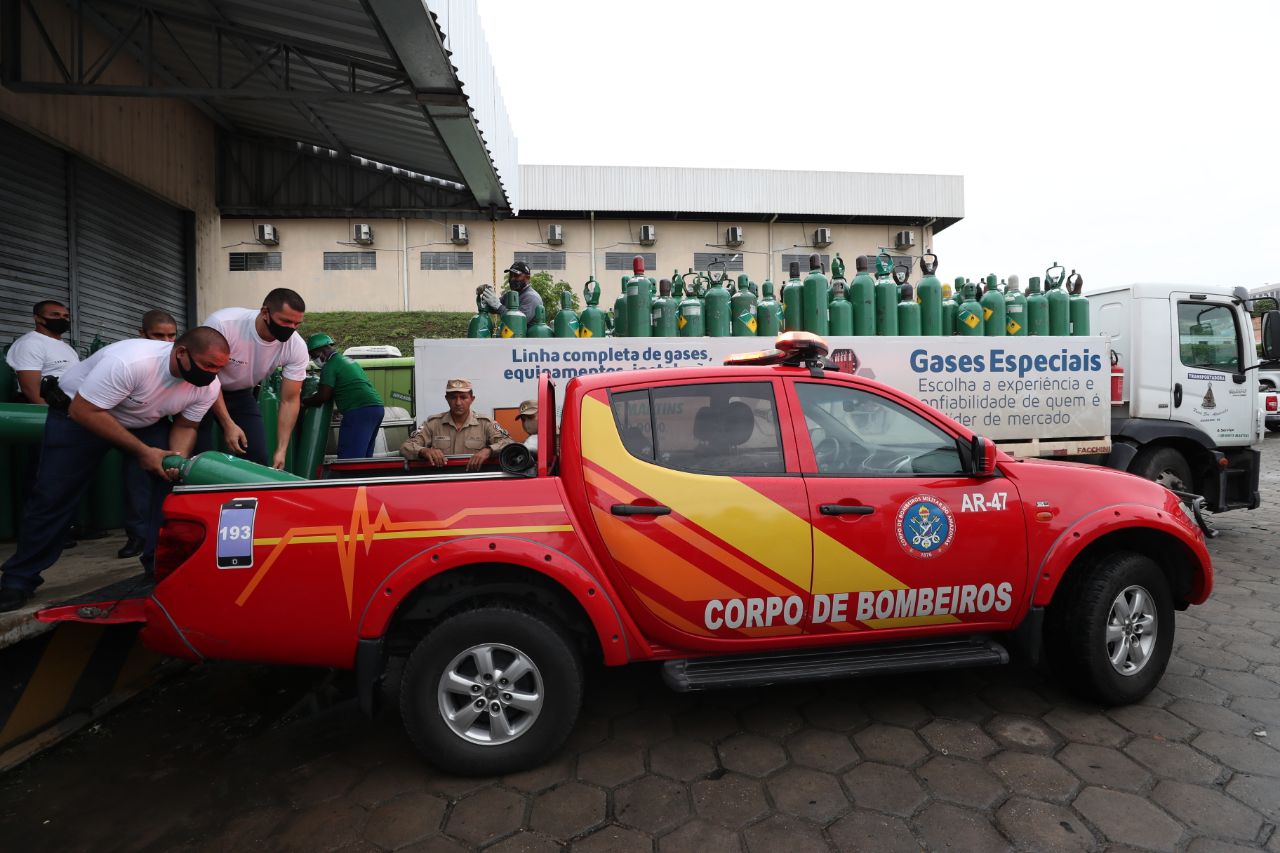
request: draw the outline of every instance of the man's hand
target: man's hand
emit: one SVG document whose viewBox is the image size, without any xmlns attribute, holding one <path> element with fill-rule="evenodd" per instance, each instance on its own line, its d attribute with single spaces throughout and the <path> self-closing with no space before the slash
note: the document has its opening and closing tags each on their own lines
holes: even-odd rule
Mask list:
<svg viewBox="0 0 1280 853">
<path fill-rule="evenodd" d="M 485 447 L 475 453 L 470 459 L 467 465 L 467 471 L 477 471 L 485 461 L 489 459 L 492 454 L 491 450 L 487 447 Z"/>
<path fill-rule="evenodd" d="M 445 454 L 439 449 L 431 447 L 424 447 L 419 452 L 419 456 L 429 464 L 435 467 L 444 467 L 447 463 Z"/>
<path fill-rule="evenodd" d="M 163 465 L 163 461 L 167 456 L 174 455 L 174 451 L 167 449 L 147 446 L 136 455 L 141 468 L 146 472 L 161 479 L 175 481 L 179 478 L 180 470 L 175 468 L 166 469 Z"/>
<path fill-rule="evenodd" d="M 287 448 L 276 450 L 272 460 L 271 467 L 277 470 L 284 470 L 286 459 Z"/>
<path fill-rule="evenodd" d="M 245 432 L 237 425 L 233 421 L 223 427 L 224 440 L 229 450 L 238 455 L 242 455 L 247 452 L 249 446 Z"/>
</svg>

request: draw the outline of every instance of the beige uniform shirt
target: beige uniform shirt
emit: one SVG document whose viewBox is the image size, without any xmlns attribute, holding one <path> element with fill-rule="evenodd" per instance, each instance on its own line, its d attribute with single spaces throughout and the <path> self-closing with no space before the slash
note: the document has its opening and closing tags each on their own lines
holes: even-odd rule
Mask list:
<svg viewBox="0 0 1280 853">
<path fill-rule="evenodd" d="M 488 418 L 471 413 L 468 422 L 460 429 L 455 426 L 449 413 L 445 412 L 431 417 L 402 444 L 400 451 L 404 457 L 411 460 L 419 458 L 419 451 L 428 447 L 439 449 L 446 455 L 472 455 L 487 446 L 495 453 L 513 441 L 502 426 Z"/>
</svg>

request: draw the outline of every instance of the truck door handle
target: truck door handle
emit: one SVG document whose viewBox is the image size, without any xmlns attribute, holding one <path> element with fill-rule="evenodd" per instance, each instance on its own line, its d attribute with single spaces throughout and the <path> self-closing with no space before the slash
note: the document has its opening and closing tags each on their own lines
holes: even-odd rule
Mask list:
<svg viewBox="0 0 1280 853">
<path fill-rule="evenodd" d="M 671 514 L 671 510 L 668 506 L 658 505 L 614 504 L 611 508 L 611 513 L 617 516 L 662 516 Z"/>
<path fill-rule="evenodd" d="M 824 504 L 819 506 L 820 514 L 830 516 L 855 515 L 871 515 L 874 511 L 874 507 L 862 505 Z"/>
<path fill-rule="evenodd" d="M 1173 404 L 1175 408 L 1180 407 L 1183 395 L 1182 383 L 1175 383 L 1173 393 Z"/>
</svg>

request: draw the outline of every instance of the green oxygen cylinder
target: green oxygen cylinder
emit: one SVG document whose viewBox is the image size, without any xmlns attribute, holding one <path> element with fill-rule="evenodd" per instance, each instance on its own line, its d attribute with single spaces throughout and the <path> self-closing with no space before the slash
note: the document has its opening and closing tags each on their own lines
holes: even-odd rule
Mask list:
<svg viewBox="0 0 1280 853">
<path fill-rule="evenodd" d="M 731 312 L 732 316 L 731 329 L 733 336 L 756 336 L 758 328 L 757 305 L 757 299 L 752 290 L 752 284 L 744 273 L 739 276 L 737 289 L 731 298 Z"/>
<path fill-rule="evenodd" d="M 845 277 L 846 269 L 845 263 L 838 252 L 831 263 L 831 277 L 828 300 L 829 302 L 834 301 L 838 282 L 840 285 L 840 289 L 847 301 L 849 296 L 848 287 L 848 283 Z"/>
<path fill-rule="evenodd" d="M 984 332 L 983 307 L 977 299 L 975 286 L 971 283 L 965 285 L 964 294 L 964 301 L 960 304 L 957 314 L 957 334 L 964 336 L 982 336 Z"/>
<path fill-rule="evenodd" d="M 876 334 L 882 336 L 894 336 L 898 335 L 897 324 L 898 285 L 890 278 L 893 268 L 891 257 L 886 253 L 880 253 L 876 260 L 876 281 L 874 287 L 874 295 Z"/>
<path fill-rule="evenodd" d="M 1016 274 L 1008 277 L 1005 293 L 1006 332 L 1010 336 L 1024 336 L 1028 335 L 1027 304 L 1027 299 L 1019 290 L 1020 279 Z"/>
<path fill-rule="evenodd" d="M 772 280 L 766 279 L 761 286 L 763 295 L 757 305 L 757 336 L 775 338 L 782 332 L 782 314 L 781 305 L 775 298 L 774 286 Z"/>
<path fill-rule="evenodd" d="M 500 337 L 507 339 L 526 336 L 527 326 L 527 319 L 519 307 L 519 294 L 514 291 L 508 291 L 505 298 L 506 308 L 501 316 L 501 324 Z"/>
<path fill-rule="evenodd" d="M 799 278 L 799 262 L 791 261 L 789 268 L 789 279 L 782 287 L 781 299 L 784 327 L 786 331 L 793 331 L 803 329 L 803 285 Z"/>
<path fill-rule="evenodd" d="M 605 338 L 606 330 L 605 312 L 599 308 L 599 301 L 601 297 L 601 289 L 599 284 L 592 275 L 585 284 L 583 290 L 584 302 L 586 306 L 579 317 L 579 327 L 577 331 L 577 336 L 583 338 Z"/>
<path fill-rule="evenodd" d="M 265 446 L 262 450 L 268 459 L 272 458 L 277 444 L 278 416 L 280 398 L 278 388 L 278 374 L 273 374 L 261 383 L 258 393 L 257 402 L 263 422 Z"/>
<path fill-rule="evenodd" d="M 942 284 L 943 297 L 942 302 L 942 335 L 951 336 L 956 334 L 956 327 L 959 304 L 955 299 L 950 285 Z"/>
<path fill-rule="evenodd" d="M 705 333 L 705 329 L 703 303 L 690 291 L 680 301 L 678 307 L 677 329 L 680 337 L 702 337 Z"/>
<path fill-rule="evenodd" d="M 809 256 L 809 271 L 802 285 L 802 324 L 805 331 L 824 336 L 828 334 L 828 279 L 821 270 L 821 256 L 815 253 Z"/>
<path fill-rule="evenodd" d="M 1070 316 L 1069 307 L 1070 297 L 1062 287 L 1065 279 L 1065 268 L 1056 263 L 1046 270 L 1045 281 L 1046 292 L 1045 297 L 1048 304 L 1049 334 L 1055 336 L 1070 336 Z M 1056 277 L 1050 273 L 1054 270 L 1058 270 Z"/>
<path fill-rule="evenodd" d="M 1083 278 L 1073 269 L 1071 274 L 1067 279 L 1067 287 L 1069 295 L 1069 317 L 1072 336 L 1088 336 L 1090 332 L 1090 320 L 1088 299 L 1082 296 Z"/>
<path fill-rule="evenodd" d="M 554 319 L 554 338 L 569 338 L 578 336 L 580 327 L 579 317 L 572 307 L 573 297 L 571 291 L 565 290 L 561 292 L 561 306 Z"/>
<path fill-rule="evenodd" d="M 672 286 L 671 296 L 678 302 L 684 298 L 685 290 L 684 276 L 675 269 L 671 278 Z"/>
<path fill-rule="evenodd" d="M 868 256 L 860 255 L 855 258 L 855 276 L 850 285 L 848 297 L 853 310 L 854 335 L 863 336 L 872 336 L 876 334 L 875 293 L 875 281 L 869 271 L 871 260 Z"/>
<path fill-rule="evenodd" d="M 1007 336 L 1006 325 L 1005 299 L 998 289 L 996 276 L 990 275 L 987 280 L 987 286 L 980 299 L 980 304 L 983 310 L 984 330 L 986 336 Z"/>
<path fill-rule="evenodd" d="M 334 405 L 332 400 L 319 406 L 306 407 L 300 415 L 293 439 L 294 451 L 294 461 L 288 468 L 293 474 L 308 479 L 317 478 L 319 470 L 323 462 L 333 414 Z"/>
<path fill-rule="evenodd" d="M 545 308 L 541 305 L 535 306 L 535 315 L 533 321 L 528 327 L 526 336 L 530 338 L 551 338 L 554 336 L 551 328 L 547 325 L 545 315 Z"/>
<path fill-rule="evenodd" d="M 921 311 L 921 323 L 920 334 L 927 336 L 938 336 L 943 334 L 942 284 L 935 274 L 939 262 L 935 253 L 925 252 L 919 261 L 922 277 L 916 289 Z"/>
<path fill-rule="evenodd" d="M 678 301 L 672 296 L 673 284 L 670 279 L 662 278 L 658 284 L 658 298 L 654 301 L 652 309 L 652 327 L 654 336 L 668 338 L 678 336 Z"/>
<path fill-rule="evenodd" d="M 725 285 L 725 276 L 718 280 L 713 280 L 704 297 L 706 334 L 711 337 L 720 337 L 731 336 L 731 296 Z"/>
<path fill-rule="evenodd" d="M 180 472 L 181 482 L 185 485 L 207 486 L 229 484 L 246 484 L 302 481 L 306 479 L 297 475 L 263 466 L 232 455 L 215 451 L 207 451 L 189 459 L 176 455 L 166 456 L 163 463 L 165 468 L 177 468 Z"/>
<path fill-rule="evenodd" d="M 1032 276 L 1029 280 L 1026 302 L 1027 308 L 1027 334 L 1034 336 L 1044 336 L 1049 334 L 1048 304 L 1045 296 L 1041 291 L 1040 278 Z"/>
<path fill-rule="evenodd" d="M 625 322 L 626 335 L 630 337 L 651 337 L 651 322 L 652 292 L 649 278 L 645 274 L 644 258 L 637 254 L 633 259 L 633 274 L 626 284 L 625 292 L 626 324 Z"/>
<path fill-rule="evenodd" d="M 467 335 L 468 338 L 488 338 L 492 336 L 492 330 L 489 311 L 483 300 L 477 297 L 476 304 L 476 315 L 472 317 L 469 323 Z"/>
<path fill-rule="evenodd" d="M 897 322 L 899 335 L 917 337 L 922 335 L 922 305 L 916 302 L 914 290 L 910 284 L 903 283 L 900 289 L 900 300 L 897 306 Z"/>
<path fill-rule="evenodd" d="M 835 278 L 832 283 L 832 297 L 827 309 L 829 316 L 829 334 L 833 336 L 847 336 L 853 334 L 854 322 L 854 311 L 852 303 L 846 298 L 847 282 L 842 278 Z M 833 273 L 835 267 L 833 262 Z"/>
<path fill-rule="evenodd" d="M 627 287 L 630 277 L 624 275 L 621 280 L 621 291 L 619 297 L 615 300 L 613 312 L 613 337 L 623 337 L 628 335 L 626 307 L 627 303 Z"/>
</svg>

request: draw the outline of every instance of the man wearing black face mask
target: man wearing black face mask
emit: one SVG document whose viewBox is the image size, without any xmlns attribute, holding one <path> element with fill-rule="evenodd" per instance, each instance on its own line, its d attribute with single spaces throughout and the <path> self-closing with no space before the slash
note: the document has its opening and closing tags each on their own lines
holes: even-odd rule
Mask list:
<svg viewBox="0 0 1280 853">
<path fill-rule="evenodd" d="M 536 308 L 543 305 L 542 298 L 530 284 L 531 270 L 528 264 L 523 261 L 515 261 L 507 271 L 508 275 L 508 284 L 511 290 L 517 293 L 519 298 L 519 308 L 529 322 L 533 322 L 536 312 Z"/>
<path fill-rule="evenodd" d="M 195 444 L 197 426 L 219 394 L 218 374 L 229 361 L 229 344 L 218 331 L 197 326 L 173 343 L 140 339 L 125 340 L 105 347 L 61 376 L 60 388 L 71 399 L 68 408 L 50 406 L 43 439 L 41 463 L 35 487 L 25 507 L 16 553 L 0 567 L 0 612 L 21 608 L 41 582 L 40 574 L 56 561 L 62 550 L 62 535 L 91 479 L 85 473 L 94 470 L 113 445 L 134 457 L 143 470 L 155 478 L 142 564 L 149 573 L 153 564 L 156 536 L 169 480 L 178 472 L 164 469 L 162 460 L 169 454 L 189 455 Z"/>
<path fill-rule="evenodd" d="M 215 421 L 221 424 L 229 449 L 255 462 L 282 470 L 286 452 L 299 411 L 301 386 L 309 359 L 305 343 L 296 332 L 304 319 L 305 303 L 300 295 L 288 288 L 277 288 L 268 293 L 260 309 L 228 308 L 215 311 L 205 321 L 205 325 L 218 330 L 226 337 L 231 348 L 230 361 L 221 375 L 222 395 L 201 424 L 196 447 L 198 453 L 212 448 L 212 428 Z M 254 393 L 255 388 L 279 366 L 283 369 L 275 448 L 266 447 L 264 426 Z"/>
<path fill-rule="evenodd" d="M 58 377 L 80 361 L 74 349 L 62 340 L 62 335 L 70 330 L 70 314 L 66 306 L 54 300 L 45 300 L 35 304 L 33 311 L 35 330 L 20 337 L 10 346 L 6 359 L 15 374 L 23 397 L 27 403 L 45 404 L 40 387 L 44 377 Z"/>
</svg>

